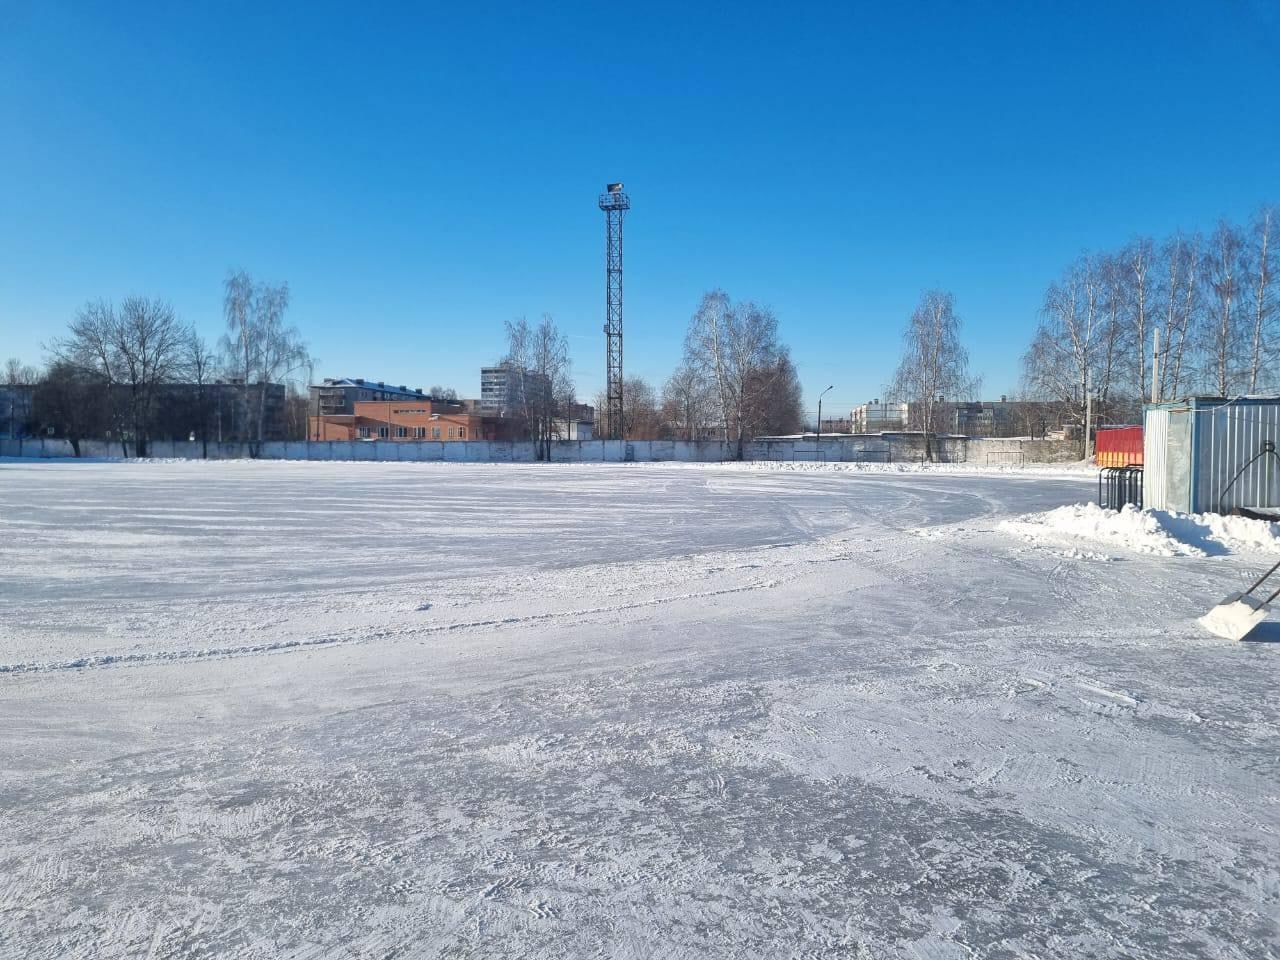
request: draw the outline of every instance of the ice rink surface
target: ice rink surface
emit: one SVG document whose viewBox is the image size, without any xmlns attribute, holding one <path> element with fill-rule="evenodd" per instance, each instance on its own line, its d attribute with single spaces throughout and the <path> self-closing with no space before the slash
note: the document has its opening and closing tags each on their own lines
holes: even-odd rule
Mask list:
<svg viewBox="0 0 1280 960">
<path fill-rule="evenodd" d="M 1252 644 L 1208 637 L 1194 619 L 1270 561 L 1263 548 L 1171 557 L 1062 540 L 1015 518 L 1090 499 L 1092 474 L 875 472 L 623 465 L 429 465 L 357 463 L 0 463 L 0 958 L 373 957 L 1274 957 L 1280 949 L 1280 628 L 1267 623 Z"/>
</svg>

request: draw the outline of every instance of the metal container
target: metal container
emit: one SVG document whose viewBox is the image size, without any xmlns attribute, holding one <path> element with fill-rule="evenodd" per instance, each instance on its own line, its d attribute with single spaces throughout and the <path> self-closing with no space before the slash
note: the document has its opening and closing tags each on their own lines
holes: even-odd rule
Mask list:
<svg viewBox="0 0 1280 960">
<path fill-rule="evenodd" d="M 1101 468 L 1120 468 L 1134 466 L 1142 466 L 1144 462 L 1144 429 L 1140 426 L 1099 427 L 1095 435 L 1095 464 Z"/>
<path fill-rule="evenodd" d="M 1250 397 L 1233 399 L 1196 397 L 1177 402 L 1148 405 L 1145 411 L 1144 452 L 1144 502 L 1150 508 L 1194 513 L 1221 512 L 1243 509 L 1266 511 L 1280 509 L 1280 420 L 1280 397 Z"/>
</svg>

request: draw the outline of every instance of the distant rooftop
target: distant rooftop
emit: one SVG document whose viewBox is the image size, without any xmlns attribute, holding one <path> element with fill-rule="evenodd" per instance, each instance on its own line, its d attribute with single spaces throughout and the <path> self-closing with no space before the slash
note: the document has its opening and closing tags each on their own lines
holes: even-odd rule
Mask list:
<svg viewBox="0 0 1280 960">
<path fill-rule="evenodd" d="M 427 396 L 421 388 L 411 389 L 404 385 L 388 384 L 382 381 L 367 380 L 362 378 L 325 378 L 323 383 L 311 386 L 320 387 L 355 387 L 378 390 L 387 393 L 396 394 L 409 398 L 419 398 Z"/>
</svg>

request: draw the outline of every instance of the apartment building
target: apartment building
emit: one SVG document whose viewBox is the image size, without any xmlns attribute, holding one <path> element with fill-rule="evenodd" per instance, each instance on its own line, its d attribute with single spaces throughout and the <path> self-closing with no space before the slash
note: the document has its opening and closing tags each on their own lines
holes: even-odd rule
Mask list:
<svg viewBox="0 0 1280 960">
<path fill-rule="evenodd" d="M 501 365 L 481 369 L 481 385 L 480 408 L 486 415 L 502 417 L 517 417 L 523 415 L 529 404 L 536 405 L 551 394 L 551 383 L 546 375 L 511 366 Z"/>
</svg>

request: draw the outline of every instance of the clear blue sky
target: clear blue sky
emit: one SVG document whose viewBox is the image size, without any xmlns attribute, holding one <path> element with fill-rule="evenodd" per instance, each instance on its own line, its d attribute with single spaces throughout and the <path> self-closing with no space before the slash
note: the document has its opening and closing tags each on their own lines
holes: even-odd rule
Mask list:
<svg viewBox="0 0 1280 960">
<path fill-rule="evenodd" d="M 659 384 L 678 361 L 687 320 L 703 291 L 716 286 L 774 308 L 812 401 L 829 382 L 835 410 L 877 395 L 896 362 L 901 325 L 924 287 L 954 291 L 974 365 L 992 396 L 1013 388 L 1046 283 L 1079 251 L 1117 246 L 1136 234 L 1207 228 L 1220 216 L 1243 219 L 1263 200 L 1280 201 L 1280 13 L 1274 3 L 1044 3 L 623 5 L 331 4 L 101 4 L 0 0 L 0 355 L 33 361 L 87 298 L 162 295 L 211 339 L 220 333 L 221 281 L 232 266 L 293 287 L 293 318 L 322 360 L 316 375 L 350 375 L 478 393 L 478 368 L 500 356 L 504 320 L 550 312 L 570 335 L 580 395 L 589 400 L 603 383 L 603 223 L 595 199 L 605 180 L 625 180 L 633 201 L 626 232 L 626 368 Z"/>
</svg>

